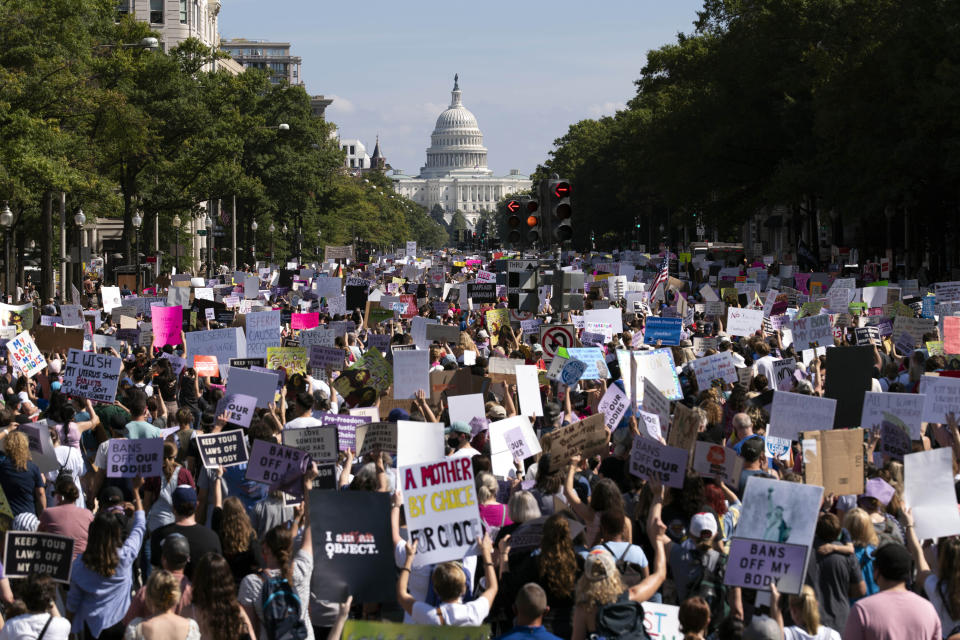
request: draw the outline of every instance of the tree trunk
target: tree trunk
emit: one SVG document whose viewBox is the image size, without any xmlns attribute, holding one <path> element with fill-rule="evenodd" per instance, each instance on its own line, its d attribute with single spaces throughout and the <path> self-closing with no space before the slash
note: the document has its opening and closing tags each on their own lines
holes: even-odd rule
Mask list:
<svg viewBox="0 0 960 640">
<path fill-rule="evenodd" d="M 54 274 L 52 260 L 53 234 L 53 191 L 47 191 L 44 195 L 42 211 L 42 230 L 40 245 L 41 258 L 40 265 L 39 291 L 41 298 L 41 303 L 45 304 L 47 300 L 54 297 Z"/>
</svg>

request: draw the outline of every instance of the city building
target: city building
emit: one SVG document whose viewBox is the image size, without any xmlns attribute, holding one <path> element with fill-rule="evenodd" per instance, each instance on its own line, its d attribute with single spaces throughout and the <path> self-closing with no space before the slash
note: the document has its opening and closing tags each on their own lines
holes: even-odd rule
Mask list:
<svg viewBox="0 0 960 640">
<path fill-rule="evenodd" d="M 291 54 L 291 44 L 287 42 L 278 42 L 262 40 L 249 40 L 241 38 L 221 40 L 220 47 L 245 68 L 254 68 L 264 70 L 269 76 L 272 83 L 278 84 L 285 80 L 291 85 L 302 85 L 301 68 L 302 58 Z"/>
<path fill-rule="evenodd" d="M 362 170 L 371 168 L 371 157 L 367 154 L 365 145 L 358 139 L 339 139 L 341 149 L 345 154 L 345 167 L 349 170 Z M 358 171 L 350 171 L 353 173 L 358 173 Z"/>
<path fill-rule="evenodd" d="M 514 169 L 506 176 L 496 177 L 487 166 L 487 148 L 483 146 L 483 137 L 476 118 L 462 103 L 462 94 L 455 74 L 450 106 L 438 116 L 431 138 L 431 145 L 426 151 L 426 162 L 416 177 L 405 175 L 397 169 L 390 176 L 397 193 L 414 201 L 428 210 L 439 204 L 443 208 L 445 219 L 448 223 L 456 211 L 461 211 L 472 228 L 482 212 L 495 210 L 498 201 L 504 196 L 529 189 L 532 183 L 529 177 Z"/>
<path fill-rule="evenodd" d="M 327 98 L 323 94 L 319 95 L 314 95 L 310 97 L 312 115 L 316 118 L 325 119 L 325 109 L 333 102 L 333 98 Z"/>
</svg>

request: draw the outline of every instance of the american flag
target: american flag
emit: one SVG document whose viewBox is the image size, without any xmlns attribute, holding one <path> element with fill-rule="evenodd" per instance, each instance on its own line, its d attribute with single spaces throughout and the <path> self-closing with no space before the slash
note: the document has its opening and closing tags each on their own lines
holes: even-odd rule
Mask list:
<svg viewBox="0 0 960 640">
<path fill-rule="evenodd" d="M 669 274 L 669 255 L 667 254 L 663 259 L 658 272 L 652 284 L 650 296 L 651 300 L 655 298 L 658 288 L 668 280 Z"/>
</svg>

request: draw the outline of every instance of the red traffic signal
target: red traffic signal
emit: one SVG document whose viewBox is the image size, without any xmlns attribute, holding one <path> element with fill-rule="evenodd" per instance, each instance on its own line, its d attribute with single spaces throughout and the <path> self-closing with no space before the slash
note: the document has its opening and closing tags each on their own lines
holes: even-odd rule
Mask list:
<svg viewBox="0 0 960 640">
<path fill-rule="evenodd" d="M 509 200 L 506 205 L 507 210 L 511 213 L 515 213 L 520 209 L 520 205 L 519 201 L 515 200 Z"/>
<path fill-rule="evenodd" d="M 566 198 L 571 196 L 572 192 L 571 186 L 569 182 L 562 181 L 558 182 L 554 186 L 554 196 L 559 199 L 560 198 Z"/>
</svg>

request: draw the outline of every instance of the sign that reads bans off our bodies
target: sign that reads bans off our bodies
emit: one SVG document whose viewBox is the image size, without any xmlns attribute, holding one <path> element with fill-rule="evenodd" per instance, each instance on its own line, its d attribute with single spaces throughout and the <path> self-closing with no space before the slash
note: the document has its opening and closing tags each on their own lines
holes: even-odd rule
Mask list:
<svg viewBox="0 0 960 640">
<path fill-rule="evenodd" d="M 402 468 L 402 481 L 407 521 L 411 536 L 419 542 L 414 564 L 420 566 L 461 559 L 466 555 L 475 555 L 477 543 L 482 534 L 471 459 L 466 457 L 435 462 L 430 462 Z"/>
</svg>

